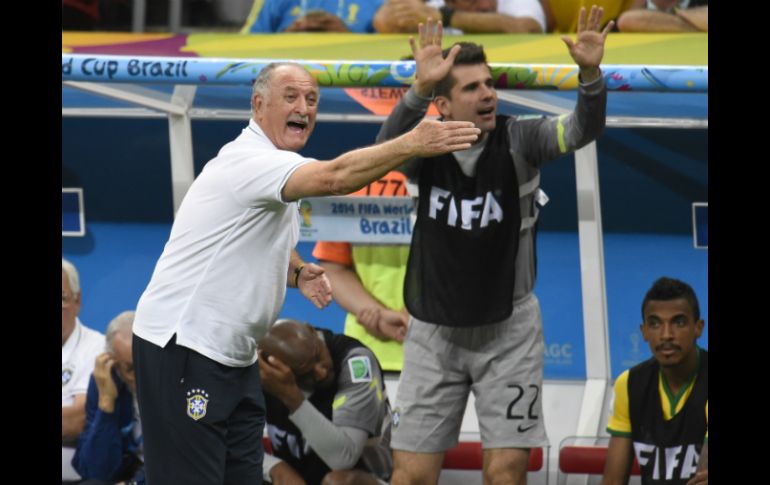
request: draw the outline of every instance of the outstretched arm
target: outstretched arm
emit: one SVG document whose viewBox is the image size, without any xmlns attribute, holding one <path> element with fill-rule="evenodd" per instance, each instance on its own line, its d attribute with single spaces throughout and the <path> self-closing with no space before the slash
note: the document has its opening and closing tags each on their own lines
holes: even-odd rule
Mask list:
<svg viewBox="0 0 770 485">
<path fill-rule="evenodd" d="M 423 120 L 412 130 L 399 137 L 384 143 L 348 152 L 328 162 L 311 161 L 302 165 L 292 173 L 284 186 L 281 194 L 284 201 L 292 201 L 305 197 L 348 194 L 381 177 L 412 157 L 431 157 L 468 148 L 477 140 L 480 131 L 469 122 L 440 122 L 433 120 Z"/>
</svg>

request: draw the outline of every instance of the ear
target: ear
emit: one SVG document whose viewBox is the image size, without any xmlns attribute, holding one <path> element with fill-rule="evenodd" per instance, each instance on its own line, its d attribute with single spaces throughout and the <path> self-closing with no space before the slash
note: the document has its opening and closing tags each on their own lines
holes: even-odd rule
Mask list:
<svg viewBox="0 0 770 485">
<path fill-rule="evenodd" d="M 648 337 L 646 333 L 646 327 L 644 322 L 642 322 L 639 327 L 641 333 L 645 342 L 648 342 Z"/>
<path fill-rule="evenodd" d="M 448 97 L 442 96 L 438 96 L 434 98 L 434 103 L 440 114 L 446 119 L 449 115 L 451 107 L 451 102 Z"/>
<path fill-rule="evenodd" d="M 257 93 L 254 93 L 251 100 L 253 109 L 255 114 L 259 113 L 263 106 L 264 99 L 261 94 Z"/>
<path fill-rule="evenodd" d="M 695 323 L 695 333 L 697 339 L 701 336 L 705 323 L 703 319 L 701 319 L 696 322 Z"/>
</svg>

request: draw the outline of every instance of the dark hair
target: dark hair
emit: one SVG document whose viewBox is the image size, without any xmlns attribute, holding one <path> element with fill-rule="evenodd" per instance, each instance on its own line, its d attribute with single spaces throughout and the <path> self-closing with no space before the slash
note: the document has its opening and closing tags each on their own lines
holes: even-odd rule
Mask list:
<svg viewBox="0 0 770 485">
<path fill-rule="evenodd" d="M 696 321 L 700 320 L 700 311 L 698 301 L 694 291 L 691 286 L 684 282 L 676 279 L 666 277 L 662 277 L 656 280 L 646 294 L 641 307 L 642 313 L 642 318 L 644 321 L 644 311 L 646 306 L 649 301 L 666 301 L 678 299 L 683 299 L 687 301 L 690 306 Z"/>
<path fill-rule="evenodd" d="M 441 52 L 445 59 L 454 45 L 460 45 L 461 49 L 454 61 L 453 65 L 472 65 L 483 64 L 489 67 L 487 63 L 486 56 L 482 46 L 471 42 L 459 42 Z M 435 85 L 434 95 L 449 97 L 449 94 L 456 81 L 451 72 Z"/>
</svg>

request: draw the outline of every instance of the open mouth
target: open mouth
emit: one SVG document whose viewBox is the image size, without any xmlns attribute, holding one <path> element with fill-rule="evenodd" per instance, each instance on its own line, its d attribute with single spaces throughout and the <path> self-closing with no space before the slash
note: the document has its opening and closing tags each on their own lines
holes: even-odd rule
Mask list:
<svg viewBox="0 0 770 485">
<path fill-rule="evenodd" d="M 306 122 L 298 121 L 288 121 L 287 125 L 291 131 L 299 133 L 303 132 L 307 127 L 308 124 Z"/>
<path fill-rule="evenodd" d="M 494 106 L 489 108 L 481 109 L 476 112 L 481 116 L 488 116 L 493 114 L 495 110 Z"/>
</svg>

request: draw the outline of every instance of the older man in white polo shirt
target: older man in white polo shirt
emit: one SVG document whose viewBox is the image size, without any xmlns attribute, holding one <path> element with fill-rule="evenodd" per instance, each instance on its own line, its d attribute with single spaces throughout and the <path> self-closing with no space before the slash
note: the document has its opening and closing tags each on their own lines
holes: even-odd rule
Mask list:
<svg viewBox="0 0 770 485">
<path fill-rule="evenodd" d="M 73 264 L 62 258 L 62 483 L 79 481 L 80 477 L 74 469 L 71 463 L 77 440 L 85 425 L 85 403 L 89 379 L 94 367 L 96 356 L 104 351 L 105 341 L 104 335 L 83 325 L 78 318 L 81 306 L 81 294 L 78 272 Z"/>
</svg>

